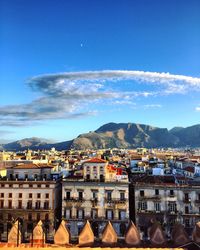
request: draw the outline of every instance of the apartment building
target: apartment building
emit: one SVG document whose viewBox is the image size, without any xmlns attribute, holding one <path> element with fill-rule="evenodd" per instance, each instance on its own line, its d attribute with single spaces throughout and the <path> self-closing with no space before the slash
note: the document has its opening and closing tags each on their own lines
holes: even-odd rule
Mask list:
<svg viewBox="0 0 200 250">
<path fill-rule="evenodd" d="M 188 234 L 191 235 L 192 232 L 195 225 L 200 219 L 200 182 L 191 181 L 188 183 L 179 184 L 174 176 L 141 176 L 143 177 L 138 177 L 131 183 L 130 188 L 130 211 L 132 219 L 136 222 L 136 224 L 140 229 L 144 236 L 147 237 L 148 233 L 148 229 L 154 221 L 159 221 L 163 227 L 167 235 L 170 236 L 174 225 L 177 222 L 183 224 Z"/>
<path fill-rule="evenodd" d="M 43 221 L 45 233 L 47 238 L 51 238 L 53 233 L 56 221 L 56 218 L 59 218 L 59 211 L 61 204 L 59 200 L 61 192 L 61 185 L 59 180 L 53 180 L 51 176 L 51 166 L 45 165 L 25 164 L 21 164 L 6 168 L 7 173 L 5 177 L 0 177 L 0 234 L 1 240 L 6 240 L 8 233 L 11 228 L 13 223 L 18 218 L 20 221 L 23 240 L 28 241 L 31 236 L 33 228 L 39 220 Z"/>
<path fill-rule="evenodd" d="M 62 218 L 67 221 L 72 236 L 78 236 L 84 224 L 86 219 L 90 221 L 94 234 L 98 238 L 101 234 L 103 229 L 108 221 L 111 221 L 118 235 L 123 235 L 129 220 L 128 184 L 128 177 L 125 171 L 116 167 L 109 165 L 106 161 L 99 159 L 92 159 L 83 163 L 83 175 L 78 177 L 70 176 L 62 181 Z"/>
</svg>

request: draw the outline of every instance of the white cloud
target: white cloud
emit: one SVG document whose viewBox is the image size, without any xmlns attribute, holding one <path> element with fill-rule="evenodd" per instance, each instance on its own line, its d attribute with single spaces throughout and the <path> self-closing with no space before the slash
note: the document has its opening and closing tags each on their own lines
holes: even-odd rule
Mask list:
<svg viewBox="0 0 200 250">
<path fill-rule="evenodd" d="M 115 105 L 135 105 L 137 98 L 147 98 L 159 95 L 184 94 L 190 91 L 200 91 L 200 78 L 181 75 L 175 75 L 167 73 L 137 71 L 117 70 L 105 70 L 101 71 L 71 72 L 64 73 L 50 74 L 38 76 L 29 79 L 27 83 L 33 91 L 37 91 L 41 97 L 31 101 L 30 103 L 17 105 L 0 106 L 0 125 L 5 126 L 22 126 L 37 123 L 45 120 L 60 119 L 68 119 L 81 117 L 93 114 L 93 104 L 97 105 L 102 103 L 106 104 L 111 103 Z M 148 108 L 157 108 L 161 107 L 160 104 L 150 104 L 145 106 Z M 88 113 L 87 108 L 91 109 Z M 143 84 L 142 88 L 139 87 Z M 199 111 L 197 106 L 197 111 Z"/>
<path fill-rule="evenodd" d="M 199 106 L 194 109 L 198 112 L 200 112 L 200 106 Z"/>
</svg>

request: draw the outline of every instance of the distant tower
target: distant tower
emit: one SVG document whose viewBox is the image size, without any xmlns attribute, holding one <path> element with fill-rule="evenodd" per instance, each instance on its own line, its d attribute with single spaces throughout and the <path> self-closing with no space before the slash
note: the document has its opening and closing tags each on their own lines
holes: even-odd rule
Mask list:
<svg viewBox="0 0 200 250">
<path fill-rule="evenodd" d="M 32 155 L 32 151 L 28 149 L 26 155 L 26 160 L 30 161 L 32 158 L 31 153 Z"/>
</svg>

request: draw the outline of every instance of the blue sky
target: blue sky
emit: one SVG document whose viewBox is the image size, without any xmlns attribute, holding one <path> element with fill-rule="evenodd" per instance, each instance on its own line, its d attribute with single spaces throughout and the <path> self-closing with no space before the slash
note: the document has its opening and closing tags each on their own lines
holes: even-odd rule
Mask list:
<svg viewBox="0 0 200 250">
<path fill-rule="evenodd" d="M 45 0 L 41 1 L 29 0 L 0 0 L 0 55 L 0 137 L 1 141 L 18 139 L 35 136 L 61 141 L 71 139 L 79 134 L 93 130 L 108 122 L 134 122 L 169 128 L 176 126 L 188 126 L 199 123 L 200 117 L 200 14 L 200 0 L 126 0 L 122 1 L 112 0 L 58 0 Z"/>
</svg>

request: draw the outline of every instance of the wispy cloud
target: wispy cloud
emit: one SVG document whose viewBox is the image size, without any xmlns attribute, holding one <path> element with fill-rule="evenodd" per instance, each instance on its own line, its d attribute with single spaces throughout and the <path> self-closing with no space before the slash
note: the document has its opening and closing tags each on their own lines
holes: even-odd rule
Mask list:
<svg viewBox="0 0 200 250">
<path fill-rule="evenodd" d="M 199 106 L 194 109 L 198 112 L 200 112 L 200 106 Z"/>
<path fill-rule="evenodd" d="M 49 74 L 38 76 L 31 78 L 27 81 L 28 86 L 34 91 L 38 92 L 40 97 L 26 104 L 2 106 L 0 108 L 0 126 L 19 126 L 30 125 L 47 120 L 56 119 L 67 119 L 78 118 L 94 114 L 92 105 L 104 102 L 111 102 L 117 105 L 131 105 L 136 102 L 136 98 L 148 98 L 152 96 L 162 95 L 181 94 L 187 93 L 189 91 L 200 91 L 200 78 L 181 75 L 175 75 L 167 73 L 137 71 L 115 70 L 108 70 L 104 71 L 69 72 L 66 73 Z M 149 108 L 158 108 L 157 104 L 150 104 Z M 142 83 L 144 87 L 141 91 L 138 91 L 139 87 Z M 123 82 L 128 82 L 129 87 L 127 89 Z"/>
<path fill-rule="evenodd" d="M 160 104 L 148 104 L 144 105 L 145 110 L 146 109 L 156 108 L 160 108 L 163 106 Z"/>
</svg>

